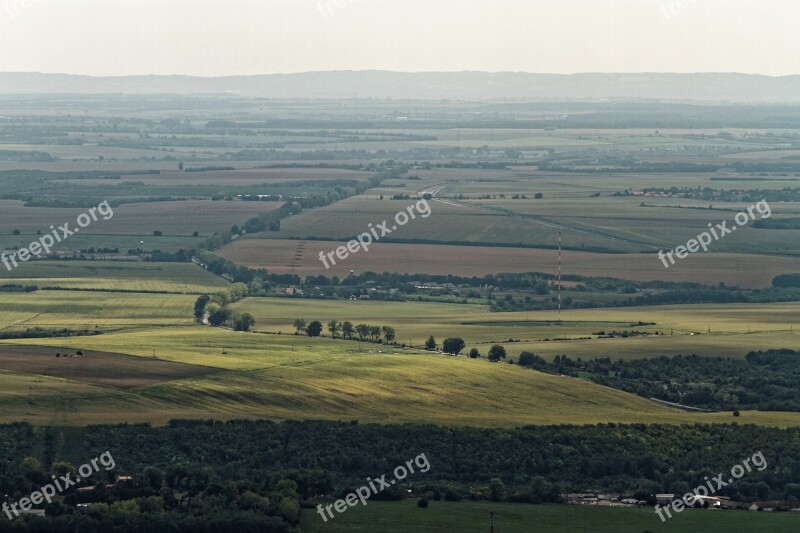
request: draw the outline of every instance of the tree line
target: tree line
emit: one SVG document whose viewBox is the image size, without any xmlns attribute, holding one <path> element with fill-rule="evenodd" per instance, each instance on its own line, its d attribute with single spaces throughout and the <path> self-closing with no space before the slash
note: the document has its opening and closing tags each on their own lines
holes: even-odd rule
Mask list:
<svg viewBox="0 0 800 533">
<path fill-rule="evenodd" d="M 333 339 L 338 337 L 349 340 L 356 339 L 360 341 L 364 341 L 389 344 L 394 344 L 396 339 L 396 332 L 394 328 L 389 326 L 382 326 L 370 325 L 362 323 L 354 325 L 351 321 L 342 321 L 332 320 L 327 323 L 327 330 Z M 293 323 L 296 335 L 306 334 L 310 337 L 318 337 L 322 334 L 324 327 L 320 321 L 316 320 L 306 323 L 305 319 L 296 319 Z"/>
<path fill-rule="evenodd" d="M 254 317 L 248 312 L 237 312 L 230 309 L 228 305 L 246 296 L 248 292 L 247 287 L 241 283 L 234 283 L 231 287 L 210 295 L 206 294 L 197 298 L 194 307 L 194 317 L 198 322 L 202 321 L 207 317 L 208 324 L 215 327 L 227 327 L 236 331 L 249 331 L 255 324 Z"/>
</svg>

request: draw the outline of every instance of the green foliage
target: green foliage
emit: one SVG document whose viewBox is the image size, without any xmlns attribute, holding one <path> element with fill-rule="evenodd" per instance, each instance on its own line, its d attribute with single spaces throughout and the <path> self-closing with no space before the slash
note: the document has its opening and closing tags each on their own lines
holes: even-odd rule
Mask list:
<svg viewBox="0 0 800 533">
<path fill-rule="evenodd" d="M 519 364 L 550 373 L 577 376 L 581 373 L 589 373 L 590 379 L 600 384 L 640 395 L 689 406 L 714 410 L 751 410 L 800 412 L 800 391 L 797 386 L 800 376 L 800 352 L 785 349 L 751 352 L 743 359 L 699 356 L 695 355 L 612 361 L 608 358 L 600 358 L 589 361 L 573 360 L 566 356 L 557 356 L 552 363 L 527 352 L 520 353 Z"/>
<path fill-rule="evenodd" d="M 305 330 L 306 334 L 310 337 L 319 337 L 323 330 L 323 324 L 319 321 L 316 320 L 311 322 L 306 326 Z"/>
<path fill-rule="evenodd" d="M 233 317 L 234 329 L 237 331 L 249 331 L 255 323 L 254 317 L 249 313 L 236 313 Z"/>
<path fill-rule="evenodd" d="M 466 344 L 464 339 L 455 337 L 457 338 L 448 338 L 444 340 L 442 349 L 444 353 L 452 355 L 459 355 L 461 351 L 465 348 Z"/>
<path fill-rule="evenodd" d="M 505 359 L 507 355 L 506 351 L 504 347 L 500 345 L 493 345 L 490 349 L 488 353 L 488 359 L 493 362 L 497 362 L 501 359 Z"/>
<path fill-rule="evenodd" d="M 223 325 L 231 319 L 232 312 L 229 308 L 221 307 L 211 312 L 208 319 L 210 325 L 218 327 Z"/>
<path fill-rule="evenodd" d="M 197 320 L 201 319 L 204 315 L 207 305 L 212 298 L 208 295 L 201 295 L 196 301 L 194 305 L 194 315 Z"/>
<path fill-rule="evenodd" d="M 421 495 L 438 493 L 450 501 L 471 498 L 538 503 L 559 501 L 560 488 L 569 487 L 570 492 L 607 491 L 633 494 L 644 486 L 649 493 L 678 492 L 684 485 L 695 486 L 705 477 L 729 471 L 731 466 L 761 450 L 769 467 L 759 470 L 757 464 L 741 480 L 720 489 L 718 494 L 740 500 L 785 499 L 798 492 L 795 473 L 800 467 L 800 429 L 763 428 L 750 425 L 652 425 L 532 426 L 504 429 L 465 428 L 407 424 L 385 425 L 328 422 L 208 421 L 174 421 L 160 428 L 147 425 L 89 426 L 80 431 L 87 458 L 112 449 L 117 465 L 135 478 L 131 485 L 106 490 L 108 499 L 157 497 L 142 504 L 153 512 L 170 511 L 170 492 L 194 491 L 199 499 L 186 510 L 219 504 L 244 509 L 260 503 L 266 511 L 291 522 L 296 515 L 292 502 L 345 492 L 425 451 L 431 470 L 413 474 L 414 491 Z M 42 451 L 42 429 L 23 424 L 0 426 L 0 441 L 9 443 L 8 454 L 28 459 L 13 462 L 0 469 L 0 491 L 11 496 L 30 494 L 52 472 L 69 470 L 70 465 L 47 466 L 37 455 L 58 445 L 54 439 Z M 85 502 L 99 501 L 87 495 Z"/>
<path fill-rule="evenodd" d="M 773 280 L 772 287 L 781 288 L 800 288 L 800 274 L 787 274 L 776 276 Z"/>
<path fill-rule="evenodd" d="M 353 324 L 348 321 L 344 321 L 341 325 L 342 334 L 344 338 L 351 339 L 355 330 Z"/>
<path fill-rule="evenodd" d="M 431 351 L 437 350 L 436 349 L 437 345 L 435 340 L 433 336 L 431 336 L 426 340 L 425 345 L 425 349 Z"/>
</svg>

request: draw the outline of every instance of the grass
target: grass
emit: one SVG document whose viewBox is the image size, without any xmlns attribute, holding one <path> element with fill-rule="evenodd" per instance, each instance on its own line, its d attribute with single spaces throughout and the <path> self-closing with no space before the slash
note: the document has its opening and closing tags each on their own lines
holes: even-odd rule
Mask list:
<svg viewBox="0 0 800 533">
<path fill-rule="evenodd" d="M 35 261 L 26 263 L 11 271 L 0 270 L 0 284 L 8 283 L 26 285 L 35 285 L 41 288 L 54 288 L 138 291 L 158 291 L 180 293 L 203 293 L 222 289 L 230 284 L 222 278 L 214 275 L 194 264 L 174 263 L 158 263 L 103 261 Z"/>
<path fill-rule="evenodd" d="M 19 339 L 0 342 L 0 421 L 27 419 L 39 423 L 78 424 L 127 421 L 163 423 L 173 418 L 239 418 L 358 420 L 366 422 L 415 422 L 502 427 L 532 424 L 658 423 L 732 422 L 730 413 L 689 413 L 577 379 L 552 376 L 510 365 L 367 343 L 292 335 L 294 318 L 348 320 L 396 327 L 400 342 L 411 340 L 418 347 L 432 332 L 440 342 L 447 335 L 460 335 L 486 353 L 490 342 L 509 335 L 529 343 L 504 343 L 512 356 L 530 345 L 538 354 L 550 349 L 575 356 L 579 346 L 599 357 L 610 345 L 620 349 L 611 355 L 652 356 L 672 343 L 709 354 L 730 352 L 733 357 L 770 346 L 793 346 L 793 333 L 786 331 L 797 315 L 798 304 L 721 306 L 690 306 L 570 311 L 564 313 L 565 325 L 553 325 L 551 313 L 489 313 L 484 306 L 432 303 L 321 301 L 300 299 L 248 298 L 235 306 L 254 314 L 261 333 L 243 333 L 198 325 L 192 320 L 193 295 L 37 291 L 5 294 L 0 323 L 7 331 L 36 326 L 99 329 L 105 334 L 85 337 Z M 640 321 L 658 323 L 643 329 L 675 328 L 676 335 L 581 341 L 544 342 L 529 340 L 564 332 L 575 336 L 606 326 L 620 327 Z M 103 354 L 91 365 L 57 372 L 49 365 L 20 359 L 20 354 L 49 354 L 78 351 Z M 800 425 L 800 413 L 743 412 L 737 422 L 786 427 Z M 187 367 L 160 368 L 170 362 L 216 369 L 213 374 L 183 372 Z M 688 335 L 694 330 L 702 330 L 710 320 L 715 335 Z M 748 335 L 747 327 L 760 332 Z"/>
<path fill-rule="evenodd" d="M 303 510 L 300 527 L 307 533 L 352 533 L 380 531 L 387 533 L 448 532 L 483 533 L 489 530 L 489 512 L 494 511 L 494 532 L 499 533 L 534 531 L 538 533 L 597 532 L 640 533 L 644 531 L 678 533 L 694 533 L 698 531 L 733 533 L 750 533 L 754 531 L 768 531 L 772 533 L 790 533 L 800 529 L 800 515 L 783 513 L 755 513 L 743 511 L 686 510 L 663 524 L 651 508 L 617 508 L 613 507 L 536 505 L 480 502 L 441 502 L 431 501 L 427 509 L 418 509 L 413 499 L 399 502 L 369 501 L 366 506 L 352 507 L 325 523 L 315 510 Z"/>
<path fill-rule="evenodd" d="M 650 307 L 565 310 L 561 315 L 563 322 L 559 326 L 555 311 L 491 313 L 482 305 L 400 302 L 249 298 L 236 305 L 238 309 L 254 314 L 257 329 L 270 332 L 293 331 L 292 324 L 295 319 L 320 320 L 325 324 L 332 319 L 391 326 L 396 329 L 398 342 L 422 347 L 426 338 L 432 334 L 440 344 L 445 337 L 464 337 L 468 349 L 475 346 L 485 355 L 490 344 L 501 343 L 513 357 L 525 350 L 551 357 L 560 354 L 587 359 L 596 357 L 634 358 L 695 353 L 712 356 L 743 357 L 752 350 L 772 348 L 790 348 L 796 345 L 797 337 L 793 329 L 797 324 L 800 303 L 654 306 Z M 646 332 L 650 335 L 598 340 L 595 333 L 612 330 Z M 632 326 L 640 322 L 656 324 L 649 326 Z M 585 337 L 593 337 L 589 340 L 577 340 Z"/>
<path fill-rule="evenodd" d="M 52 328 L 97 329 L 102 330 L 148 326 L 159 327 L 193 324 L 193 306 L 195 297 L 191 295 L 67 291 L 37 291 L 30 293 L 3 293 L 3 305 L 0 311 L 0 329 L 5 330 L 22 330 L 33 327 Z"/>
<path fill-rule="evenodd" d="M 356 342 L 285 335 L 244 334 L 198 326 L 173 329 L 151 329 L 81 338 L 57 339 L 34 339 L 0 344 L 16 351 L 21 344 L 124 353 L 151 358 L 153 349 L 161 360 L 215 367 L 226 371 L 211 375 L 175 380 L 126 392 L 104 389 L 112 404 L 126 404 L 115 414 L 103 411 L 104 395 L 94 396 L 93 401 L 79 402 L 81 408 L 63 415 L 63 423 L 76 424 L 102 420 L 165 422 L 171 418 L 187 417 L 357 420 L 365 422 L 423 422 L 478 426 L 507 427 L 528 424 L 593 424 L 602 422 L 683 423 L 732 421 L 729 413 L 697 414 L 665 407 L 647 400 L 580 380 L 543 374 L 511 365 L 385 348 L 364 344 L 360 352 Z M 800 413 L 743 412 L 738 422 L 786 427 L 800 424 Z M 33 390 L 36 405 L 28 408 L 28 419 L 45 420 L 53 406 L 48 397 L 40 401 Z M 6 396 L 0 395 L 1 421 L 20 419 L 13 409 L 5 409 Z M 67 391 L 75 382 L 63 381 Z"/>
</svg>

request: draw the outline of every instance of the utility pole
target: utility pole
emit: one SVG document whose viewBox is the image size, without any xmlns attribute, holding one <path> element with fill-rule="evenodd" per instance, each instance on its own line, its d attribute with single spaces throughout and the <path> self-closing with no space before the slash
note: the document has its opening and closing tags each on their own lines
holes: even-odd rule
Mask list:
<svg viewBox="0 0 800 533">
<path fill-rule="evenodd" d="M 561 316 L 562 294 L 561 296 L 562 288 L 562 234 L 559 230 L 559 237 L 558 260 L 558 319 L 559 325 L 561 322 Z"/>
<path fill-rule="evenodd" d="M 494 510 L 490 511 L 490 533 L 494 533 Z"/>
</svg>

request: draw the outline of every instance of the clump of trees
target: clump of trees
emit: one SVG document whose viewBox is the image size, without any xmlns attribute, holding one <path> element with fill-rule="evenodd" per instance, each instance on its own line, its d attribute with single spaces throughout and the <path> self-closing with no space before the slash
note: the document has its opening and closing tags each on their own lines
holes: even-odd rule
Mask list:
<svg viewBox="0 0 800 533">
<path fill-rule="evenodd" d="M 207 319 L 208 324 L 215 327 L 227 327 L 236 331 L 249 331 L 255 324 L 255 319 L 250 313 L 233 311 L 228 306 L 244 297 L 249 293 L 246 285 L 242 283 L 234 283 L 230 287 L 216 293 L 201 295 L 196 301 L 194 307 L 194 316 L 199 323 Z"/>
</svg>

